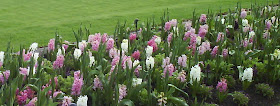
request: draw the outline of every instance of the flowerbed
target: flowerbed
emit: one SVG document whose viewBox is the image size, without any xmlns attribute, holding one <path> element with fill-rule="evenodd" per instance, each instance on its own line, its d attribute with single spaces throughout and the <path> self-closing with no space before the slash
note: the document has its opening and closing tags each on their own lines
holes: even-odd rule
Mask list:
<svg viewBox="0 0 280 106">
<path fill-rule="evenodd" d="M 266 105 L 265 101 L 272 101 L 267 104 L 274 105 L 279 103 L 280 58 L 279 41 L 280 43 L 279 23 L 279 10 L 278 6 L 272 6 L 260 7 L 256 5 L 252 5 L 250 11 L 243 9 L 239 6 L 235 9 L 235 14 L 230 10 L 226 17 L 219 14 L 208 13 L 197 17 L 194 12 L 193 19 L 185 22 L 180 23 L 175 19 L 170 20 L 167 11 L 161 18 L 161 25 L 156 25 L 152 20 L 138 25 L 136 20 L 135 26 L 130 28 L 120 24 L 117 25 L 114 36 L 110 36 L 98 33 L 91 35 L 88 29 L 79 29 L 78 32 L 74 32 L 76 43 L 71 43 L 62 40 L 60 36 L 56 35 L 54 39 L 50 39 L 46 53 L 38 53 L 37 49 L 38 43 L 33 43 L 26 51 L 22 46 L 18 53 L 14 54 L 12 49 L 9 46 L 5 52 L 0 52 L 0 63 L 1 69 L 0 80 L 1 84 L 0 95 L 0 104 L 15 105 L 39 106 L 44 105 L 58 105 L 67 106 L 71 104 L 77 104 L 78 106 L 93 105 L 204 105 L 212 105 L 216 104 L 227 105 Z"/>
</svg>

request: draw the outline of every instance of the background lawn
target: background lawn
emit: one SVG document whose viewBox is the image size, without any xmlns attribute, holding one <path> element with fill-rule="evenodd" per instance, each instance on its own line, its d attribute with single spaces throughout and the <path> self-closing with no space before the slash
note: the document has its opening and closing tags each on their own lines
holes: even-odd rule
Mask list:
<svg viewBox="0 0 280 106">
<path fill-rule="evenodd" d="M 123 22 L 126 20 L 129 25 L 133 24 L 133 19 L 138 18 L 143 21 L 154 16 L 158 22 L 164 10 L 169 9 L 170 14 L 170 18 L 183 19 L 191 18 L 193 10 L 196 9 L 196 13 L 207 13 L 208 9 L 218 12 L 219 10 L 226 11 L 230 8 L 233 9 L 236 5 L 237 2 L 241 2 L 243 8 L 250 7 L 252 1 L 256 1 L 254 0 L 0 0 L 0 50 L 5 50 L 8 41 L 11 41 L 12 45 L 16 49 L 18 49 L 21 43 L 27 47 L 33 42 L 37 42 L 41 46 L 47 45 L 49 39 L 54 37 L 56 30 L 63 36 L 65 40 L 73 41 L 75 40 L 72 29 L 77 30 L 80 26 L 82 24 L 87 26 L 92 25 L 91 30 L 92 33 L 98 32 L 112 34 L 114 30 L 115 26 L 118 21 Z M 255 0 L 261 5 L 263 5 L 267 3 L 272 4 L 271 2 L 278 3 L 278 0 Z"/>
</svg>

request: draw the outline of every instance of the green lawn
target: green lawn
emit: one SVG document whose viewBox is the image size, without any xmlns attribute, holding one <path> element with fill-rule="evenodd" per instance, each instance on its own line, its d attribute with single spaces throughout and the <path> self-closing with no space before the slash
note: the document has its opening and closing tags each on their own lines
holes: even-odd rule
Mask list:
<svg viewBox="0 0 280 106">
<path fill-rule="evenodd" d="M 133 24 L 133 19 L 138 18 L 143 21 L 154 16 L 158 21 L 164 10 L 169 9 L 171 19 L 172 17 L 180 20 L 183 19 L 191 18 L 194 8 L 199 13 L 206 13 L 208 9 L 218 12 L 221 8 L 224 12 L 229 8 L 233 9 L 238 1 L 242 3 L 242 7 L 250 7 L 251 1 L 256 1 L 254 0 L 0 0 L 0 50 L 5 50 L 7 42 L 11 41 L 13 47 L 18 48 L 21 43 L 28 47 L 33 42 L 39 43 L 39 46 L 47 45 L 48 40 L 54 37 L 54 33 L 58 30 L 59 34 L 63 36 L 64 39 L 74 41 L 75 39 L 72 32 L 72 29 L 77 30 L 81 23 L 88 26 L 90 24 L 92 25 L 91 32 L 93 33 L 98 32 L 112 34 L 115 26 L 119 19 L 122 23 L 126 20 L 128 24 Z M 256 0 L 259 3 L 263 5 L 267 3 L 267 0 Z M 268 0 L 271 5 L 271 2 L 278 3 L 278 0 Z"/>
</svg>

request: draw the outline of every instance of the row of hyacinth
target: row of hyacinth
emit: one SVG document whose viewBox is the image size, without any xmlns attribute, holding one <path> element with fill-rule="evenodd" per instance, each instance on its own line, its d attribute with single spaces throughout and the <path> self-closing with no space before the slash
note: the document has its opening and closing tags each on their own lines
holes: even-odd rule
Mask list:
<svg viewBox="0 0 280 106">
<path fill-rule="evenodd" d="M 115 35 L 110 36 L 107 34 L 95 33 L 97 34 L 85 35 L 88 33 L 74 33 L 78 43 L 71 43 L 68 41 L 63 41 L 60 36 L 50 39 L 47 48 L 42 52 L 38 53 L 38 43 L 33 43 L 28 50 L 22 48 L 16 54 L 8 47 L 6 52 L 0 51 L 0 65 L 1 69 L 0 80 L 1 84 L 0 95 L 0 104 L 27 106 L 54 105 L 68 106 L 74 104 L 79 106 L 94 105 L 162 105 L 179 105 L 196 104 L 198 96 L 206 99 L 202 91 L 206 88 L 213 89 L 208 92 L 216 92 L 219 96 L 226 94 L 238 84 L 242 85 L 244 91 L 252 88 L 254 84 L 261 82 L 272 84 L 280 83 L 280 52 L 279 13 L 280 11 L 278 7 L 258 7 L 253 5 L 250 11 L 237 7 L 234 14 L 230 10 L 227 15 L 215 14 L 211 13 L 203 14 L 196 18 L 195 12 L 192 20 L 184 21 L 180 23 L 175 19 L 170 20 L 167 12 L 161 19 L 162 23 L 158 25 L 152 24 L 153 22 L 142 23 L 136 31 L 134 26 L 128 27 L 118 24 Z M 80 28 L 79 32 L 83 32 Z"/>
</svg>

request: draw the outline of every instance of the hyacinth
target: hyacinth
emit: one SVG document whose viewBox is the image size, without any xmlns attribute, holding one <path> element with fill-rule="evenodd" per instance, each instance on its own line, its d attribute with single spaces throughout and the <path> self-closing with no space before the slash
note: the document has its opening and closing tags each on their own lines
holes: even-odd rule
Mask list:
<svg viewBox="0 0 280 106">
<path fill-rule="evenodd" d="M 85 50 L 83 49 L 87 47 L 87 42 L 84 40 L 83 39 L 81 43 L 80 41 L 78 45 L 80 50 L 83 51 Z"/>
<path fill-rule="evenodd" d="M 215 46 L 212 51 L 211 53 L 212 57 L 215 57 L 217 54 L 219 46 Z"/>
<path fill-rule="evenodd" d="M 199 82 L 201 77 L 201 69 L 199 65 L 196 65 L 192 67 L 190 73 L 190 82 L 192 85 L 194 80 L 195 81 Z"/>
<path fill-rule="evenodd" d="M 55 91 L 53 94 L 53 98 L 57 97 L 58 94 L 65 94 L 61 91 Z"/>
<path fill-rule="evenodd" d="M 119 101 L 121 101 L 127 94 L 127 89 L 126 85 L 122 84 L 120 85 L 119 86 Z"/>
<path fill-rule="evenodd" d="M 147 42 L 148 46 L 154 47 L 153 48 L 153 52 L 154 52 L 158 49 L 157 44 L 158 43 L 156 43 L 154 38 L 151 39 Z"/>
<path fill-rule="evenodd" d="M 220 32 L 219 32 L 217 36 L 216 42 L 222 41 L 224 38 L 224 33 Z"/>
<path fill-rule="evenodd" d="M 187 63 L 187 56 L 185 55 L 183 55 L 179 57 L 178 60 L 178 64 L 183 67 L 186 67 L 187 65 L 186 61 Z"/>
<path fill-rule="evenodd" d="M 114 66 L 118 64 L 120 59 L 120 57 L 119 56 L 115 56 L 112 60 L 111 65 Z"/>
<path fill-rule="evenodd" d="M 207 20 L 206 14 L 201 14 L 199 21 L 202 23 L 205 23 Z"/>
<path fill-rule="evenodd" d="M 106 50 L 110 50 L 110 49 L 114 48 L 114 39 L 113 38 L 109 38 L 106 44 Z"/>
<path fill-rule="evenodd" d="M 62 106 L 70 106 L 70 104 L 71 104 L 73 100 L 71 96 L 65 96 L 63 97 Z"/>
<path fill-rule="evenodd" d="M 203 39 L 199 36 L 197 36 L 196 39 L 196 44 L 199 45 L 201 44 L 201 39 Z"/>
<path fill-rule="evenodd" d="M 94 42 L 91 42 L 92 48 L 92 50 L 97 51 L 98 51 L 100 42 L 96 41 L 92 41 Z"/>
<path fill-rule="evenodd" d="M 193 28 L 192 27 L 189 31 L 185 32 L 185 34 L 183 40 L 186 40 L 192 36 L 196 36 L 195 33 L 195 29 Z"/>
<path fill-rule="evenodd" d="M 89 43 L 92 43 L 94 41 L 102 42 L 101 41 L 102 38 L 100 33 L 95 33 L 95 35 L 89 35 L 88 40 Z"/>
<path fill-rule="evenodd" d="M 227 57 L 228 55 L 228 49 L 223 49 L 222 53 L 223 57 Z"/>
<path fill-rule="evenodd" d="M 49 43 L 48 44 L 48 51 L 53 51 L 55 48 L 55 39 L 50 39 Z"/>
<path fill-rule="evenodd" d="M 167 22 L 166 21 L 165 26 L 164 28 L 165 32 L 170 30 L 171 28 L 171 22 Z"/>
<path fill-rule="evenodd" d="M 133 78 L 132 83 L 133 88 L 134 87 L 141 84 L 142 83 L 142 79 L 140 78 Z"/>
<path fill-rule="evenodd" d="M 249 26 L 248 21 L 247 19 L 242 19 L 242 25 L 243 27 L 248 26 Z"/>
<path fill-rule="evenodd" d="M 250 26 L 247 26 L 243 27 L 243 32 L 246 33 L 250 30 Z"/>
<path fill-rule="evenodd" d="M 32 43 L 29 48 L 29 51 L 33 53 L 37 50 L 38 44 L 39 43 L 34 42 L 36 43 Z"/>
<path fill-rule="evenodd" d="M 161 43 L 161 37 L 154 35 L 153 38 L 156 43 L 159 44 Z"/>
<path fill-rule="evenodd" d="M 84 77 L 80 76 L 80 71 L 76 71 L 75 73 L 74 71 L 74 82 L 73 82 L 71 95 L 80 95 L 82 86 L 83 86 L 83 78 Z"/>
<path fill-rule="evenodd" d="M 39 57 L 39 53 L 34 53 L 33 55 L 34 61 L 36 64 Z"/>
<path fill-rule="evenodd" d="M 147 46 L 146 50 L 145 48 L 146 52 L 146 56 L 148 57 L 152 56 L 153 51 L 153 47 L 149 46 Z"/>
<path fill-rule="evenodd" d="M 138 77 L 139 76 L 139 70 L 141 70 L 142 69 L 142 66 L 140 65 L 140 61 L 139 60 L 136 60 L 133 62 L 133 67 L 136 67 L 134 71 L 135 75 Z M 137 66 L 137 67 L 136 66 Z"/>
<path fill-rule="evenodd" d="M 271 21 L 272 20 L 267 20 L 266 23 L 266 28 L 267 30 L 271 29 L 272 24 Z"/>
<path fill-rule="evenodd" d="M 28 96 L 27 92 L 21 91 L 16 95 L 17 103 L 21 106 L 25 104 L 26 104 L 27 98 L 28 100 Z"/>
<path fill-rule="evenodd" d="M 140 51 L 138 50 L 134 52 L 133 51 L 132 57 L 137 60 L 140 58 Z"/>
<path fill-rule="evenodd" d="M 170 64 L 170 58 L 169 57 L 165 57 L 167 58 L 163 59 L 162 68 L 164 68 L 168 65 Z"/>
<path fill-rule="evenodd" d="M 173 64 L 171 64 L 167 65 L 164 69 L 164 76 L 162 77 L 165 77 L 168 70 L 168 75 L 171 76 L 172 76 L 174 71 L 175 71 L 175 68 Z"/>
<path fill-rule="evenodd" d="M 96 76 L 95 76 L 94 80 L 94 84 L 93 89 L 96 90 L 98 89 L 103 90 L 103 85 L 99 78 Z"/>
<path fill-rule="evenodd" d="M 112 58 L 117 57 L 115 56 L 120 56 L 120 51 L 115 48 L 113 48 L 109 50 L 109 57 Z"/>
<path fill-rule="evenodd" d="M 265 38 L 265 39 L 269 38 L 270 34 L 271 33 L 267 30 L 265 30 L 265 32 L 263 34 L 263 38 Z"/>
<path fill-rule="evenodd" d="M 66 44 L 62 44 L 62 46 L 66 51 L 68 49 L 69 45 L 69 41 L 66 41 L 65 39 L 64 43 Z"/>
<path fill-rule="evenodd" d="M 135 40 L 137 37 L 138 36 L 134 33 L 131 33 L 129 39 L 131 40 Z"/>
<path fill-rule="evenodd" d="M 2 50 L 0 53 L 0 66 L 1 68 L 4 62 L 5 55 L 3 54 L 5 54 Z"/>
<path fill-rule="evenodd" d="M 246 48 L 248 45 L 249 43 L 246 37 L 245 39 L 241 41 L 242 45 L 241 46 Z"/>
<path fill-rule="evenodd" d="M 74 58 L 78 60 L 82 53 L 83 52 L 79 49 L 75 49 L 74 52 Z"/>
<path fill-rule="evenodd" d="M 102 35 L 102 39 L 101 40 L 103 44 L 106 43 L 108 37 L 107 33 L 105 33 Z"/>
<path fill-rule="evenodd" d="M 186 80 L 186 74 L 184 70 L 183 70 L 178 74 L 177 79 L 181 81 L 179 82 L 185 82 Z"/>
<path fill-rule="evenodd" d="M 83 96 L 78 97 L 77 104 L 77 106 L 87 106 L 87 103 L 88 99 L 87 95 Z"/>
<path fill-rule="evenodd" d="M 173 33 L 170 33 L 167 38 L 168 43 L 170 44 L 172 40 L 172 37 Z"/>
<path fill-rule="evenodd" d="M 58 69 L 63 67 L 64 61 L 64 56 L 63 55 L 59 55 L 59 57 L 58 55 L 56 59 L 53 63 L 53 69 Z"/>
<path fill-rule="evenodd" d="M 29 103 L 24 106 L 36 106 L 37 98 L 38 97 L 34 97 L 33 99 L 29 101 Z"/>
<path fill-rule="evenodd" d="M 240 18 L 245 19 L 247 15 L 247 13 L 245 9 L 241 9 Z"/>
<path fill-rule="evenodd" d="M 122 43 L 121 44 L 122 51 L 126 53 L 127 51 L 128 53 L 128 40 L 127 39 L 123 39 Z"/>
<path fill-rule="evenodd" d="M 130 56 L 125 56 L 127 55 L 123 56 L 122 61 L 122 65 L 123 69 L 127 69 L 126 68 L 127 65 L 130 70 L 132 67 L 132 61 Z"/>
<path fill-rule="evenodd" d="M 280 58 L 280 50 L 279 49 L 275 49 L 274 53 L 273 54 L 274 57 L 279 60 Z"/>
<path fill-rule="evenodd" d="M 191 36 L 190 43 L 189 42 L 189 47 L 187 48 L 192 49 L 192 54 L 194 54 L 196 50 L 196 35 L 192 35 L 194 36 Z"/>
<path fill-rule="evenodd" d="M 27 76 L 29 75 L 29 70 L 26 68 L 19 68 L 20 72 L 18 72 L 22 75 Z"/>
<path fill-rule="evenodd" d="M 95 64 L 95 60 L 94 56 L 90 56 L 89 68 L 90 67 L 91 67 Z"/>
<path fill-rule="evenodd" d="M 29 87 L 27 87 L 25 91 L 24 89 L 24 92 L 27 93 L 27 97 L 30 99 L 32 99 L 34 97 L 35 91 L 34 91 Z"/>
<path fill-rule="evenodd" d="M 25 54 L 23 51 L 23 60 L 25 61 L 29 61 L 31 59 L 32 55 L 32 54 L 33 53 L 29 52 Z M 25 50 L 24 49 L 24 51 L 25 51 Z"/>
<path fill-rule="evenodd" d="M 146 65 L 147 69 L 152 69 L 154 66 L 154 59 L 151 55 L 150 57 L 147 57 L 146 61 Z"/>
<path fill-rule="evenodd" d="M 207 32 L 208 32 L 208 25 L 206 23 L 205 25 L 201 25 L 199 29 L 198 36 L 201 36 L 199 37 L 204 38 L 205 37 Z"/>
<path fill-rule="evenodd" d="M 167 103 L 167 97 L 164 97 L 164 92 L 160 92 L 160 96 L 159 94 L 158 99 L 159 97 L 158 101 L 158 105 L 161 106 L 165 106 Z"/>
<path fill-rule="evenodd" d="M 243 81 L 248 80 L 246 81 L 252 82 L 253 73 L 253 69 L 251 68 L 247 68 L 243 71 L 245 72 L 242 74 L 241 80 Z"/>
<path fill-rule="evenodd" d="M 172 26 L 176 27 L 177 25 L 177 19 L 173 19 L 169 21 Z"/>
<path fill-rule="evenodd" d="M 192 22 L 193 21 L 189 20 L 183 24 L 185 24 L 185 30 L 188 31 L 192 28 Z"/>
<path fill-rule="evenodd" d="M 227 90 L 227 86 L 226 79 L 222 78 L 224 79 L 221 79 L 220 83 L 219 81 L 216 87 L 216 89 L 220 92 L 226 92 Z"/>
<path fill-rule="evenodd" d="M 7 81 L 10 75 L 10 70 L 7 70 L 3 72 L 0 72 L 0 81 L 3 85 L 5 82 L 6 81 Z"/>
<path fill-rule="evenodd" d="M 206 42 L 202 42 L 201 46 L 198 47 L 199 53 L 201 55 L 202 55 L 207 51 L 211 51 L 210 44 L 208 41 L 204 41 Z"/>
</svg>

